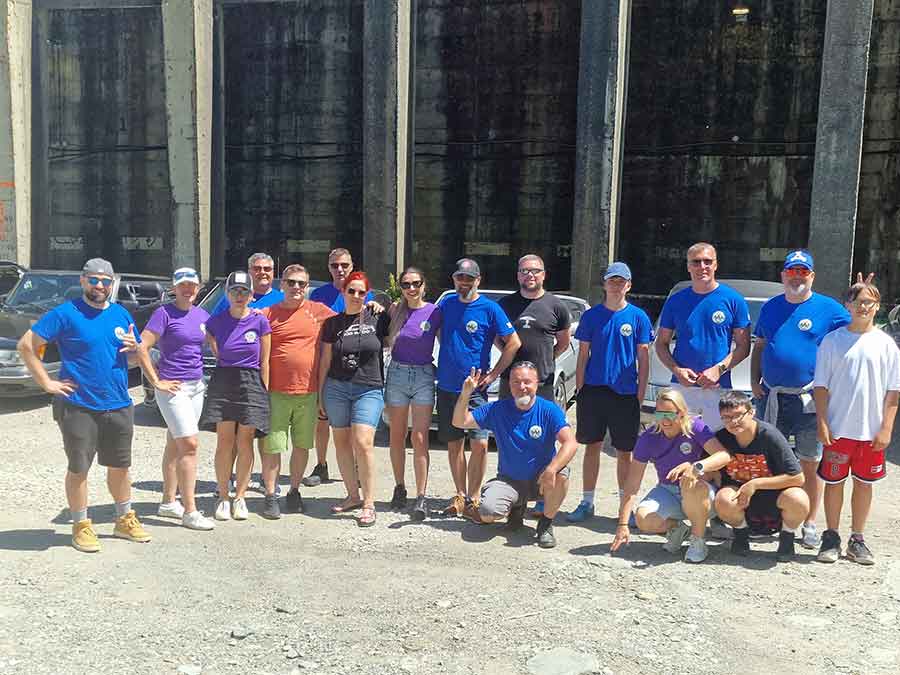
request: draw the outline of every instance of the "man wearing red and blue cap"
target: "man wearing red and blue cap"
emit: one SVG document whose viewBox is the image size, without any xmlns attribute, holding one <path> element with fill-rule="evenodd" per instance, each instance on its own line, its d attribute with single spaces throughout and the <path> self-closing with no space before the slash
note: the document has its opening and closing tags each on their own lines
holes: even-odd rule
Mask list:
<svg viewBox="0 0 900 675">
<path fill-rule="evenodd" d="M 800 461 L 805 479 L 804 489 L 809 497 L 810 511 L 802 527 L 802 546 L 813 550 L 818 544 L 815 522 L 822 491 L 816 472 L 824 450 L 817 438 L 816 414 L 812 391 L 816 360 L 816 350 L 827 333 L 850 323 L 851 317 L 847 310 L 834 299 L 811 291 L 815 277 L 813 256 L 803 249 L 789 252 L 785 259 L 781 277 L 786 292 L 767 301 L 763 306 L 753 333 L 756 339 L 751 356 L 751 382 L 754 395 L 758 402 L 758 415 L 763 421 L 775 425 L 786 438 L 794 437 L 794 451 Z"/>
</svg>

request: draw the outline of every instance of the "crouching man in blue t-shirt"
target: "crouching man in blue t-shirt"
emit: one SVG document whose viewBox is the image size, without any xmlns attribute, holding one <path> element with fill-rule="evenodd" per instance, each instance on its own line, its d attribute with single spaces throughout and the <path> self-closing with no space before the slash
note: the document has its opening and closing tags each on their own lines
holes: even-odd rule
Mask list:
<svg viewBox="0 0 900 675">
<path fill-rule="evenodd" d="M 452 424 L 461 429 L 479 429 L 493 432 L 498 446 L 498 476 L 483 486 L 478 512 L 477 522 L 490 523 L 506 518 L 510 529 L 522 526 L 526 502 L 543 497 L 544 510 L 538 522 L 536 536 L 542 549 L 556 546 L 552 522 L 567 493 L 569 472 L 568 465 L 577 450 L 577 442 L 562 410 L 556 404 L 537 397 L 539 380 L 536 366 L 528 361 L 519 361 L 510 368 L 510 389 L 513 397 L 480 406 L 471 412 L 468 408 L 469 399 L 481 379 L 481 371 L 473 368 L 464 382 L 453 412 Z"/>
</svg>

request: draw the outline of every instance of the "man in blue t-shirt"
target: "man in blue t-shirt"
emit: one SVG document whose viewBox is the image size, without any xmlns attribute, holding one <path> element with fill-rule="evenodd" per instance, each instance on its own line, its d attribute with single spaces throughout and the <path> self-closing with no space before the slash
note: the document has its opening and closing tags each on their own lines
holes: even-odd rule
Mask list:
<svg viewBox="0 0 900 675">
<path fill-rule="evenodd" d="M 477 501 L 486 468 L 487 431 L 475 429 L 470 436 L 470 458 L 467 466 L 464 450 L 465 431 L 452 425 L 453 410 L 465 380 L 473 367 L 484 373 L 469 401 L 474 408 L 486 402 L 486 389 L 512 362 L 521 342 L 506 314 L 496 302 L 479 295 L 478 290 L 481 281 L 480 268 L 474 260 L 464 258 L 457 261 L 457 267 L 452 276 L 457 294 L 445 298 L 439 306 L 442 313 L 437 379 L 437 403 L 440 439 L 447 443 L 449 461 L 456 492 L 444 514 L 448 516 L 462 516 L 473 518 L 477 516 Z M 489 370 L 491 349 L 496 337 L 503 343 L 500 360 Z"/>
<path fill-rule="evenodd" d="M 464 382 L 453 412 L 453 424 L 460 429 L 477 429 L 493 432 L 498 446 L 498 476 L 484 485 L 479 505 L 472 518 L 475 522 L 490 523 L 507 517 L 508 527 L 515 528 L 522 526 L 526 501 L 543 498 L 544 508 L 537 525 L 536 536 L 541 548 L 553 548 L 556 544 L 552 522 L 567 493 L 569 471 L 568 466 L 577 449 L 577 442 L 562 410 L 555 404 L 537 396 L 539 380 L 537 367 L 529 361 L 519 361 L 510 368 L 510 390 L 513 397 L 470 409 L 470 398 L 481 380 L 481 370 L 473 368 Z"/>
<path fill-rule="evenodd" d="M 733 289 L 716 281 L 717 260 L 715 248 L 710 244 L 701 242 L 689 247 L 687 254 L 687 267 L 691 277 L 691 286 L 675 293 L 666 300 L 659 321 L 659 331 L 655 344 L 656 352 L 661 362 L 673 373 L 672 381 L 682 393 L 691 412 L 701 415 L 712 431 L 723 428 L 717 404 L 724 391 L 731 388 L 730 371 L 748 356 L 750 348 L 750 319 L 748 306 L 744 298 Z M 676 341 L 674 353 L 670 350 L 673 337 Z"/>
<path fill-rule="evenodd" d="M 627 302 L 626 295 L 631 288 L 632 272 L 624 262 L 613 262 L 604 273 L 604 303 L 593 307 L 583 314 L 575 335 L 580 344 L 576 373 L 577 407 L 577 440 L 586 445 L 583 461 L 583 497 L 577 508 L 566 517 L 569 522 L 582 522 L 594 515 L 594 495 L 598 477 L 601 449 L 608 428 L 617 456 L 617 484 L 621 494 L 628 476 L 632 453 L 640 428 L 640 408 L 649 378 L 649 346 L 652 341 L 652 324 L 644 311 Z"/>
<path fill-rule="evenodd" d="M 826 334 L 851 322 L 850 313 L 835 299 L 812 292 L 815 275 L 813 256 L 806 250 L 794 250 L 786 256 L 781 277 L 786 292 L 764 303 L 754 331 L 755 340 L 751 356 L 751 382 L 760 419 L 776 426 L 786 438 L 794 437 L 794 449 L 804 473 L 804 489 L 809 498 L 810 509 L 802 528 L 802 547 L 815 550 L 819 542 L 815 524 L 821 493 L 817 469 L 823 453 L 822 444 L 818 441 L 815 406 L 812 391 L 816 361 L 816 351 Z"/>
<path fill-rule="evenodd" d="M 67 499 L 73 522 L 72 544 L 78 551 L 95 552 L 100 550 L 99 540 L 87 515 L 87 475 L 96 454 L 100 465 L 107 467 L 107 484 L 114 500 L 116 513 L 115 536 L 138 542 L 149 542 L 151 537 L 143 529 L 132 508 L 129 469 L 132 457 L 133 407 L 128 391 L 128 354 L 135 354 L 143 367 L 150 368 L 149 356 L 137 346 L 140 341 L 132 316 L 122 306 L 108 301 L 117 287 L 112 265 L 106 260 L 95 258 L 85 262 L 80 280 L 83 297 L 62 304 L 44 314 L 19 341 L 17 349 L 35 381 L 47 393 L 53 395 L 53 417 L 60 427 L 68 463 L 65 485 Z M 61 360 L 60 380 L 51 379 L 40 357 L 49 341 L 57 344 Z"/>
<path fill-rule="evenodd" d="M 253 298 L 249 303 L 249 307 L 259 309 L 275 305 L 284 300 L 284 292 L 273 287 L 274 273 L 274 261 L 270 255 L 258 251 L 248 258 L 248 271 L 251 277 Z M 229 308 L 228 295 L 224 292 L 211 314 L 215 315 Z"/>
</svg>

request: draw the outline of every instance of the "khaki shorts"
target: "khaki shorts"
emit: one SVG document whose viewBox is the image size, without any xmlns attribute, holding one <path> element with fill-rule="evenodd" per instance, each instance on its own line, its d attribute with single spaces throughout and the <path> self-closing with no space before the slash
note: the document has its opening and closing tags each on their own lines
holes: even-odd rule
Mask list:
<svg viewBox="0 0 900 675">
<path fill-rule="evenodd" d="M 314 446 L 315 429 L 318 412 L 317 393 L 297 394 L 288 394 L 277 392 L 270 392 L 270 431 L 263 446 L 263 452 L 271 454 L 279 454 L 294 448 L 308 449 Z"/>
</svg>

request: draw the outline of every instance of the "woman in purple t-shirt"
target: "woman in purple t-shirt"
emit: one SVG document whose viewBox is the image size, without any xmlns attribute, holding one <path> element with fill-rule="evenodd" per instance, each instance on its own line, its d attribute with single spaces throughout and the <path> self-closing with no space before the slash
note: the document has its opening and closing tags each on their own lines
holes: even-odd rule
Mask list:
<svg viewBox="0 0 900 675">
<path fill-rule="evenodd" d="M 196 530 L 214 530 L 214 521 L 197 510 L 194 494 L 197 468 L 198 424 L 204 401 L 205 385 L 203 379 L 202 347 L 206 336 L 206 323 L 210 316 L 205 310 L 193 304 L 198 292 L 200 280 L 195 269 L 183 267 L 173 273 L 174 302 L 161 306 L 153 313 L 141 335 L 141 348 L 147 350 L 155 345 L 159 352 L 159 359 L 154 368 L 145 371 L 145 375 L 155 389 L 157 405 L 167 425 L 167 439 L 162 461 L 163 487 L 162 501 L 158 509 L 158 516 L 180 519 L 185 527 Z M 180 491 L 182 502 L 176 500 L 176 488 Z"/>
<path fill-rule="evenodd" d="M 427 290 L 424 275 L 418 268 L 409 267 L 400 275 L 401 299 L 389 308 L 391 321 L 386 345 L 391 348 L 391 360 L 387 370 L 385 389 L 385 400 L 390 422 L 390 454 L 395 483 L 391 507 L 396 510 L 405 509 L 407 501 L 405 474 L 406 438 L 411 412 L 416 498 L 410 514 L 413 520 L 423 521 L 429 512 L 425 496 L 429 466 L 428 435 L 434 406 L 435 388 L 433 353 L 435 338 L 441 326 L 441 311 L 434 304 L 423 301 Z"/>
<path fill-rule="evenodd" d="M 251 280 L 247 272 L 233 272 L 228 277 L 225 287 L 230 310 L 215 315 L 207 321 L 207 338 L 217 357 L 217 366 L 212 375 L 200 422 L 200 429 L 217 431 L 215 465 L 219 499 L 215 513 L 216 520 L 247 520 L 248 514 L 245 498 L 253 464 L 253 437 L 264 437 L 269 432 L 269 397 L 267 393 L 271 342 L 271 330 L 268 318 L 248 308 L 251 297 Z M 237 445 L 236 488 L 233 502 L 229 502 L 229 481 L 235 460 L 232 449 Z"/>
<path fill-rule="evenodd" d="M 610 550 L 615 551 L 630 540 L 628 522 L 648 462 L 654 463 L 659 483 L 638 503 L 635 513 L 637 525 L 642 531 L 655 534 L 666 534 L 667 540 L 662 548 L 672 553 L 679 553 L 688 532 L 692 535 L 684 560 L 695 563 L 701 562 L 708 556 L 704 535 L 707 521 L 711 514 L 719 477 L 717 472 L 732 459 L 703 421 L 690 415 L 683 394 L 668 387 L 658 394 L 654 416 L 657 423 L 640 435 L 632 453 L 632 461 L 621 499 L 616 534 Z"/>
</svg>

